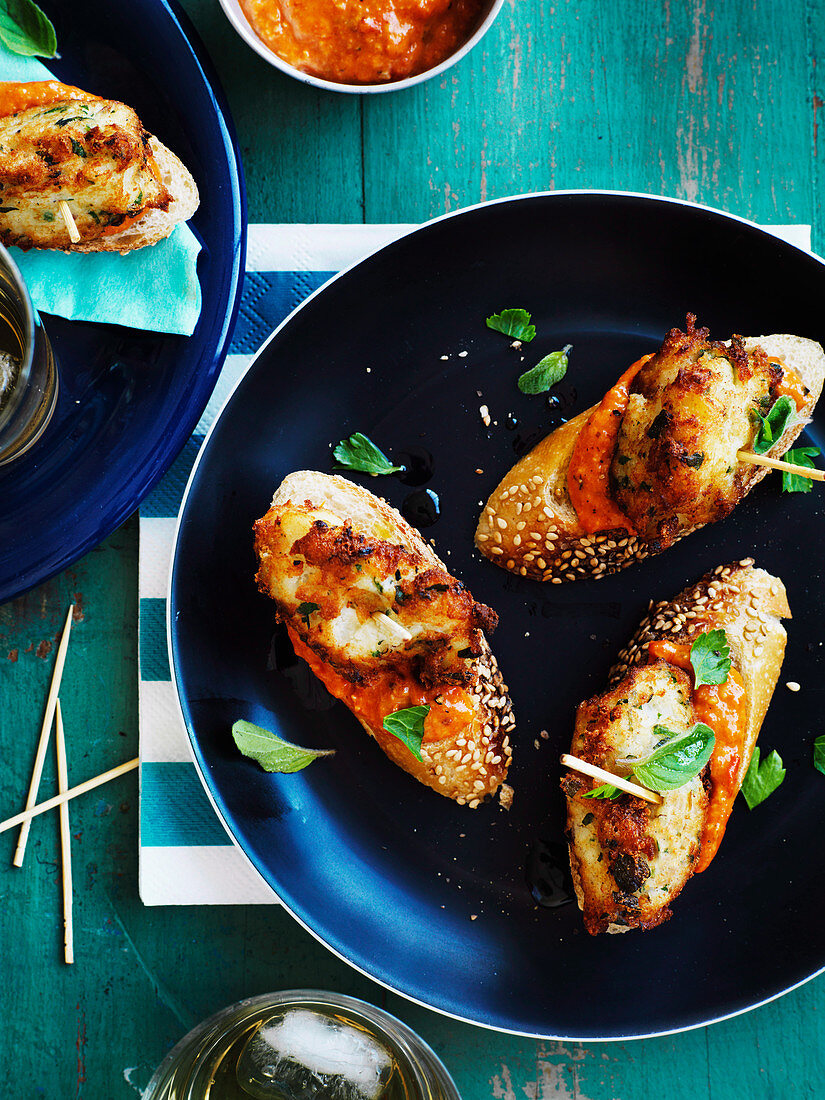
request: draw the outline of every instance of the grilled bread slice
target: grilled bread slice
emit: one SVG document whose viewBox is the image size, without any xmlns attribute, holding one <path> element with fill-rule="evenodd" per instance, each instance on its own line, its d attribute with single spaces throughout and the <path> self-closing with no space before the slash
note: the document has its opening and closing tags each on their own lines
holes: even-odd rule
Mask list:
<svg viewBox="0 0 825 1100">
<path fill-rule="evenodd" d="M 782 378 L 774 359 L 789 367 L 802 382 L 802 403 L 797 416 L 767 453 L 780 459 L 808 422 L 825 381 L 825 354 L 819 343 L 791 335 L 774 335 L 720 343 L 710 341 L 705 329 L 696 329 L 690 314 L 685 332 L 674 329 L 636 376 L 609 461 L 609 488 L 616 515 L 628 517 L 628 524 L 586 530 L 569 495 L 568 478 L 575 445 L 597 406 L 591 407 L 550 434 L 512 468 L 493 492 L 481 514 L 476 533 L 476 546 L 494 563 L 522 576 L 557 584 L 584 578 L 598 579 L 663 550 L 699 527 L 725 517 L 768 471 L 739 461 L 737 451 L 750 448 L 756 432 L 755 413 Z"/>
<path fill-rule="evenodd" d="M 267 514 L 255 524 L 255 547 L 259 564 L 256 580 L 261 591 L 272 597 L 296 649 L 335 697 L 342 699 L 393 762 L 441 794 L 474 808 L 505 780 L 511 756 L 512 706 L 486 636 L 497 626 L 497 616 L 490 608 L 475 602 L 463 584 L 450 575 L 430 545 L 385 501 L 342 477 L 311 471 L 291 473 L 278 487 Z M 408 744 L 383 728 L 387 715 L 414 707 L 427 707 L 419 760 Z"/>
<path fill-rule="evenodd" d="M 154 243 L 170 234 L 177 223 L 188 220 L 198 207 L 198 190 L 190 173 L 174 154 L 144 129 L 135 111 L 123 103 L 88 95 L 80 90 L 55 84 L 1 85 L 17 91 L 19 102 L 25 103 L 27 94 L 38 103 L 0 117 L 0 242 L 25 249 L 40 248 L 74 251 L 129 251 Z M 66 201 L 81 239 L 73 243 L 58 204 Z"/>
<path fill-rule="evenodd" d="M 689 646 L 706 631 L 725 630 L 733 669 L 743 690 L 741 720 L 734 737 L 727 736 L 717 723 L 715 752 L 706 768 L 682 787 L 662 794 L 659 806 L 628 794 L 608 801 L 584 797 L 598 785 L 592 780 L 569 770 L 561 781 L 567 800 L 566 830 L 574 885 L 586 928 L 592 934 L 654 928 L 671 916 L 670 906 L 692 874 L 707 867 L 717 848 L 733 803 L 749 766 L 755 743 L 778 679 L 787 637 L 780 618 L 791 616 L 783 583 L 746 559 L 710 572 L 672 601 L 654 604 L 614 666 L 607 691 L 579 705 L 570 753 L 612 772 L 623 771 L 617 761 L 645 757 L 660 739 L 654 728 L 662 725 L 677 734 L 706 719 L 697 697 L 691 672 L 649 652 L 650 643 L 666 643 L 666 651 Z"/>
</svg>

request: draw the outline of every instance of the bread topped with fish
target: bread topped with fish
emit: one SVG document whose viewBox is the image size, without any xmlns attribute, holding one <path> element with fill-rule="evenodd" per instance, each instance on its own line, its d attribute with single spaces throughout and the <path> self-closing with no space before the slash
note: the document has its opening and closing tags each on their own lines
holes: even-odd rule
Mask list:
<svg viewBox="0 0 825 1100">
<path fill-rule="evenodd" d="M 53 80 L 33 83 L 0 82 L 0 243 L 26 249 L 37 248 L 84 252 L 103 251 L 127 252 L 159 242 L 193 215 L 199 204 L 198 189 L 191 175 L 176 155 L 145 130 L 134 110 L 123 103 L 98 97 Z M 60 209 L 66 203 L 79 240 L 73 240 L 70 226 Z"/>
<path fill-rule="evenodd" d="M 476 545 L 492 562 L 522 576 L 553 583 L 606 576 L 648 556 L 659 553 L 696 529 L 725 517 L 768 471 L 741 459 L 738 453 L 758 447 L 768 457 L 781 459 L 808 422 L 825 381 L 825 354 L 819 343 L 791 335 L 776 335 L 717 342 L 688 314 L 685 330 L 671 329 L 659 350 L 633 363 L 602 400 L 547 436 L 502 479 L 483 509 L 476 532 Z"/>
<path fill-rule="evenodd" d="M 717 852 L 736 797 L 744 779 L 780 673 L 787 638 L 781 619 L 791 616 L 783 583 L 746 559 L 711 571 L 671 601 L 654 604 L 612 669 L 609 689 L 578 706 L 570 753 L 576 758 L 660 792 L 654 805 L 571 769 L 560 781 L 567 800 L 566 834 L 574 885 L 587 931 L 592 934 L 654 928 L 671 917 L 671 905 L 691 876 L 706 869 Z"/>
<path fill-rule="evenodd" d="M 303 658 L 332 694 L 346 704 L 391 760 L 438 793 L 474 808 L 503 784 L 511 758 L 512 705 L 487 639 L 498 623 L 496 612 L 474 600 L 466 587 L 449 573 L 430 545 L 385 501 L 341 476 L 300 470 L 287 476 L 275 492 L 270 509 L 254 526 L 258 588 L 275 601 L 278 619 L 285 623 L 297 655 Z"/>
</svg>

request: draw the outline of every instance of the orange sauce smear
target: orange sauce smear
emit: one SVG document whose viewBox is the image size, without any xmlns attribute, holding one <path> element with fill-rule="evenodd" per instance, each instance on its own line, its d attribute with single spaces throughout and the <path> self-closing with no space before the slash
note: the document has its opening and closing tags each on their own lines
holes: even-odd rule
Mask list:
<svg viewBox="0 0 825 1100">
<path fill-rule="evenodd" d="M 305 660 L 313 672 L 336 698 L 342 701 L 374 730 L 381 730 L 384 717 L 398 710 L 415 706 L 429 705 L 431 709 L 425 720 L 423 742 L 429 743 L 455 739 L 473 720 L 475 709 L 473 698 L 461 687 L 428 691 L 411 678 L 389 670 L 368 684 L 356 685 L 346 680 L 325 663 L 302 640 L 288 624 L 287 630 L 297 656 Z M 437 693 L 442 702 L 436 703 L 433 698 Z"/>
<path fill-rule="evenodd" d="M 102 98 L 85 92 L 78 88 L 54 80 L 34 82 L 0 82 L 0 118 L 38 106 L 45 106 L 63 100 L 93 101 Z"/>
<path fill-rule="evenodd" d="M 134 216 L 125 216 L 119 224 L 112 224 L 103 229 L 101 234 L 102 236 L 113 235 L 121 232 L 134 224 L 143 218 L 146 212 L 145 210 L 142 210 Z"/>
<path fill-rule="evenodd" d="M 588 534 L 622 527 L 630 534 L 636 534 L 632 524 L 611 498 L 609 481 L 610 469 L 622 418 L 627 408 L 632 381 L 647 361 L 653 357 L 651 353 L 634 362 L 607 393 L 586 423 L 575 442 L 568 471 L 567 486 L 570 498 L 582 528 Z"/>
<path fill-rule="evenodd" d="M 715 732 L 715 745 L 709 762 L 711 785 L 711 794 L 701 842 L 701 855 L 693 871 L 700 873 L 706 869 L 718 850 L 739 788 L 737 780 L 742 758 L 747 712 L 747 702 L 743 680 L 738 671 L 731 666 L 727 681 L 719 685 L 701 685 L 694 689 L 692 701 L 698 720 L 709 726 Z M 648 643 L 649 660 L 661 659 L 693 674 L 689 645 L 660 640 Z"/>
<path fill-rule="evenodd" d="M 773 389 L 777 396 L 786 395 L 793 399 L 797 407 L 797 411 L 801 411 L 807 402 L 810 392 L 796 372 L 791 368 L 787 367 L 781 357 L 771 357 L 770 362 L 779 364 L 782 368 L 783 374 L 781 379 Z"/>
<path fill-rule="evenodd" d="M 241 7 L 254 32 L 280 58 L 301 71 L 339 83 L 358 84 L 383 83 L 402 79 L 431 69 L 451 55 L 471 34 L 477 25 L 483 0 L 302 0 L 241 0 Z"/>
</svg>

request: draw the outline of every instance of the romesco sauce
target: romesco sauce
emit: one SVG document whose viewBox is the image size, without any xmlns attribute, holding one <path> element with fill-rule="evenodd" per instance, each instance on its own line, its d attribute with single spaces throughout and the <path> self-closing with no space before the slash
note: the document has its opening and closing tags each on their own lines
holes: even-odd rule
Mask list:
<svg viewBox="0 0 825 1100">
<path fill-rule="evenodd" d="M 719 685 L 701 685 L 693 690 L 692 702 L 697 718 L 715 732 L 715 743 L 709 763 L 711 786 L 709 804 L 702 835 L 700 858 L 693 870 L 697 873 L 704 871 L 713 859 L 720 845 L 739 788 L 738 779 L 742 758 L 747 717 L 747 701 L 743 680 L 738 671 L 731 666 L 726 682 Z M 648 643 L 649 659 L 662 659 L 693 674 L 689 645 L 662 640 Z"/>
<path fill-rule="evenodd" d="M 770 361 L 778 364 L 782 367 L 783 373 L 782 377 L 773 389 L 777 396 L 788 395 L 795 403 L 798 411 L 802 410 L 811 393 L 797 373 L 785 365 L 779 357 L 772 357 Z"/>
<path fill-rule="evenodd" d="M 367 84 L 395 81 L 429 70 L 447 58 L 470 37 L 478 22 L 483 0 L 240 0 L 242 9 L 253 30 L 264 43 L 285 62 L 306 73 L 338 83 Z"/>
<path fill-rule="evenodd" d="M 429 692 L 414 680 L 389 669 L 367 684 L 360 685 L 349 682 L 323 661 L 301 640 L 288 624 L 287 631 L 297 656 L 305 660 L 313 672 L 334 696 L 343 702 L 373 729 L 381 730 L 384 718 L 398 710 L 410 707 L 428 705 L 431 709 L 424 722 L 423 743 L 454 739 L 462 730 L 466 731 L 475 709 L 473 698 L 460 686 Z M 434 702 L 436 694 L 440 702 Z"/>
<path fill-rule="evenodd" d="M 645 363 L 652 357 L 652 353 L 642 357 L 630 366 L 604 397 L 584 426 L 575 442 L 568 470 L 567 485 L 569 496 L 583 530 L 589 534 L 623 527 L 630 534 L 636 534 L 632 524 L 610 496 L 610 469 L 622 418 L 627 408 L 632 381 Z"/>
<path fill-rule="evenodd" d="M 95 100 L 101 98 L 85 92 L 78 88 L 54 80 L 33 82 L 0 82 L 0 118 L 38 106 L 45 106 L 59 101 L 70 100 Z"/>
</svg>

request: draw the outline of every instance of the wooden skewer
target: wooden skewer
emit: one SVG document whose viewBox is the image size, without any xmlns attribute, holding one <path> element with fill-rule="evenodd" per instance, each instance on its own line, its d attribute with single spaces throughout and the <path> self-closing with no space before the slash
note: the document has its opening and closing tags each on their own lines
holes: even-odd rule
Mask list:
<svg viewBox="0 0 825 1100">
<path fill-rule="evenodd" d="M 86 781 L 37 805 L 27 809 L 0 823 L 0 833 L 5 832 L 19 824 L 29 822 L 32 818 L 50 810 L 69 801 L 74 798 L 108 782 L 126 773 L 135 769 L 140 765 L 137 757 L 91 779 Z"/>
<path fill-rule="evenodd" d="M 74 963 L 73 946 L 73 918 L 72 911 L 73 895 L 69 813 L 68 802 L 60 804 L 60 825 L 63 887 L 64 951 L 65 963 L 70 964 Z M 55 722 L 55 735 L 57 758 L 58 789 L 61 794 L 68 791 L 67 764 L 61 708 L 59 698 L 56 703 Z"/>
<path fill-rule="evenodd" d="M 65 223 L 71 242 L 76 243 L 80 242 L 81 237 L 71 210 L 68 204 L 65 200 L 60 200 L 58 204 L 59 211 Z"/>
<path fill-rule="evenodd" d="M 67 615 L 57 653 L 49 691 L 29 789 L 26 802 L 26 810 L 30 809 L 36 801 L 57 700 L 71 629 L 74 604 L 71 604 Z M 27 818 L 21 830 L 13 860 L 13 866 L 22 867 L 30 826 Z"/>
<path fill-rule="evenodd" d="M 762 466 L 819 481 L 825 481 L 825 470 L 821 470 L 798 465 L 760 455 L 745 450 L 741 450 L 736 453 L 739 460 L 752 465 Z"/>
<path fill-rule="evenodd" d="M 654 792 L 613 774 L 584 760 L 568 754 L 562 754 L 561 761 L 563 765 L 581 773 L 616 787 L 625 792 L 634 795 L 654 804 L 658 804 L 662 801 L 660 796 Z"/>
</svg>

